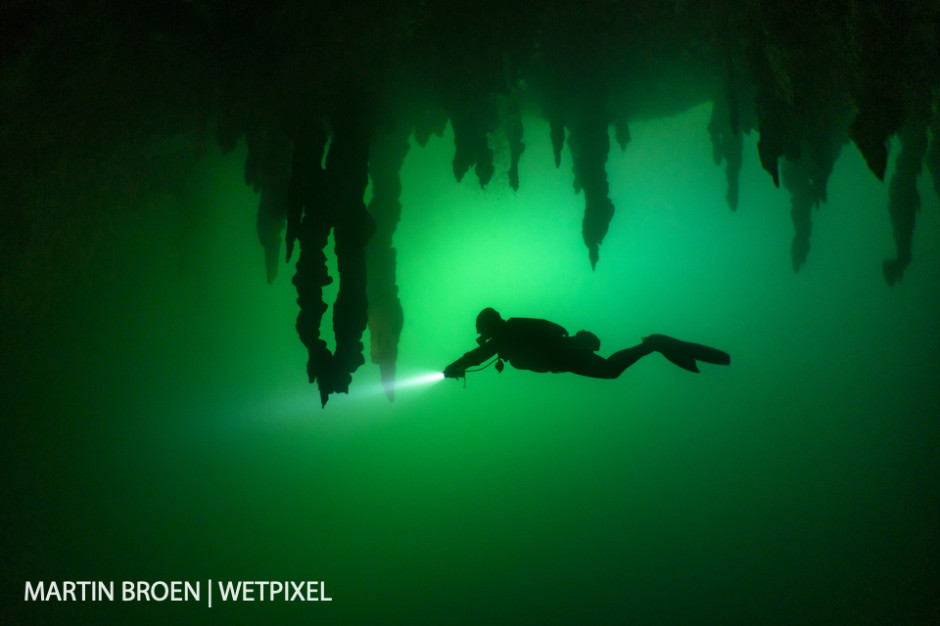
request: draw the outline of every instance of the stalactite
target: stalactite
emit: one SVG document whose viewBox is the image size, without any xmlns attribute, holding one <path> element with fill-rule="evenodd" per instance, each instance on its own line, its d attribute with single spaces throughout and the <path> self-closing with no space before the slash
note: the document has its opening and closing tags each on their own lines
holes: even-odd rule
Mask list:
<svg viewBox="0 0 940 626">
<path fill-rule="evenodd" d="M 917 180 L 921 171 L 921 164 L 927 149 L 927 121 L 918 116 L 914 116 L 903 126 L 899 135 L 901 150 L 896 160 L 895 171 L 890 183 L 889 202 L 889 209 L 897 250 L 896 258 L 883 261 L 883 275 L 890 286 L 901 280 L 904 271 L 911 260 L 912 239 L 916 216 L 921 204 L 920 196 L 917 190 Z"/>
<path fill-rule="evenodd" d="M 806 261 L 810 247 L 811 223 L 811 214 L 814 207 L 818 209 L 821 203 L 827 201 L 827 183 L 835 162 L 846 140 L 845 127 L 845 114 L 841 101 L 834 97 L 828 112 L 820 109 L 813 118 L 818 125 L 816 131 L 808 133 L 814 139 L 802 147 L 799 159 L 795 161 L 785 160 L 782 170 L 784 187 L 791 193 L 791 217 L 795 232 L 791 248 L 791 258 L 794 271 L 798 271 Z"/>
<path fill-rule="evenodd" d="M 509 184 L 512 189 L 517 191 L 519 187 L 519 178 L 518 167 L 521 156 L 525 149 L 525 145 L 523 141 L 523 127 L 521 115 L 518 104 L 515 100 L 507 96 L 497 95 L 499 122 L 508 142 L 510 151 L 510 165 L 508 171 Z"/>
<path fill-rule="evenodd" d="M 850 132 L 850 137 L 863 156 L 869 168 L 879 180 L 884 181 L 888 158 L 888 140 L 901 123 L 903 106 L 900 100 L 895 98 L 890 92 L 886 95 L 879 90 L 873 92 L 861 94 L 858 98 L 859 113 L 852 125 Z"/>
<path fill-rule="evenodd" d="M 603 99 L 586 96 L 573 116 L 569 129 L 568 143 L 574 164 L 577 185 L 583 188 L 585 197 L 585 212 L 582 224 L 582 235 L 589 252 L 589 257 L 593 270 L 599 258 L 599 247 L 607 233 L 614 211 L 614 206 L 608 195 L 609 190 L 605 166 L 610 146 L 607 117 L 602 105 Z"/>
<path fill-rule="evenodd" d="M 805 262 L 809 251 L 811 230 L 812 226 L 811 215 L 813 207 L 818 205 L 819 200 L 815 192 L 806 160 L 801 159 L 795 163 L 784 159 L 782 170 L 782 176 L 784 185 L 791 195 L 791 219 L 794 226 L 794 235 L 791 245 L 791 258 L 794 271 L 798 272 L 800 268 Z"/>
<path fill-rule="evenodd" d="M 318 128 L 312 131 L 306 130 L 299 131 L 295 139 L 291 168 L 291 175 L 288 186 L 288 193 L 285 240 L 285 255 L 287 263 L 291 261 L 294 247 L 300 236 L 305 205 L 314 203 L 317 191 L 324 187 L 324 175 L 321 165 L 323 152 L 327 142 L 326 134 Z"/>
<path fill-rule="evenodd" d="M 494 154 L 487 142 L 487 134 L 497 129 L 498 114 L 489 94 L 477 94 L 475 98 L 462 98 L 452 106 L 450 117 L 454 134 L 455 152 L 453 163 L 453 172 L 458 183 L 472 165 L 482 187 L 486 187 L 496 170 L 493 163 Z"/>
<path fill-rule="evenodd" d="M 261 194 L 257 216 L 257 234 L 264 251 L 266 272 L 268 283 L 273 282 L 277 275 L 282 237 L 288 213 L 288 190 L 291 174 L 291 162 L 292 144 L 288 138 L 280 132 L 264 127 L 259 127 L 247 134 L 248 155 L 245 166 L 245 182 Z"/>
<path fill-rule="evenodd" d="M 555 166 L 560 168 L 561 155 L 565 139 L 565 125 L 564 118 L 561 114 L 549 115 L 550 135 L 553 151 Z"/>
<path fill-rule="evenodd" d="M 414 137 L 416 142 L 420 147 L 424 147 L 429 140 L 432 134 L 441 137 L 445 130 L 448 119 L 446 114 L 443 110 L 436 106 L 429 105 L 418 110 L 414 116 Z"/>
<path fill-rule="evenodd" d="M 366 210 L 362 200 L 368 177 L 368 152 L 371 141 L 371 125 L 358 106 L 350 105 L 338 110 L 332 119 L 334 131 L 324 171 L 320 166 L 327 139 L 323 130 L 298 130 L 288 197 L 288 254 L 292 249 L 294 233 L 300 243 L 301 252 L 293 281 L 297 291 L 300 310 L 297 321 L 298 334 L 308 351 L 308 379 L 318 384 L 322 406 L 326 404 L 331 393 L 347 393 L 352 373 L 364 362 L 361 338 L 367 321 L 365 246 L 374 229 L 373 220 Z M 322 288 L 333 281 L 327 271 L 324 251 L 331 229 L 334 235 L 340 286 L 333 309 L 333 325 L 336 347 L 332 355 L 318 333 L 327 304 L 322 300 Z"/>
<path fill-rule="evenodd" d="M 768 70 L 763 79 L 758 81 L 759 85 L 755 103 L 759 137 L 757 144 L 758 154 L 762 168 L 771 175 L 775 187 L 780 187 L 780 158 L 783 157 L 793 162 L 800 160 L 800 135 L 796 121 L 792 113 L 792 105 L 787 104 L 793 100 L 792 86 L 787 75 L 780 76 L 783 69 Z"/>
<path fill-rule="evenodd" d="M 737 209 L 739 197 L 740 175 L 743 164 L 744 135 L 757 127 L 758 121 L 756 116 L 754 86 L 751 82 L 742 78 L 745 74 L 745 53 L 739 41 L 730 39 L 727 29 L 721 43 L 724 68 L 724 81 L 723 88 L 715 98 L 709 128 L 713 149 L 713 157 L 717 166 L 724 159 L 727 188 L 726 200 L 732 212 Z"/>
<path fill-rule="evenodd" d="M 780 187 L 779 159 L 784 153 L 782 123 L 772 114 L 768 114 L 759 126 L 758 154 L 763 169 L 771 175 L 775 187 Z"/>
<path fill-rule="evenodd" d="M 810 179 L 818 202 L 827 202 L 828 196 L 827 186 L 834 167 L 844 145 L 848 144 L 847 127 L 847 120 L 851 110 L 847 101 L 841 100 L 835 94 L 829 102 L 829 117 L 816 121 L 821 124 L 816 130 L 809 133 L 812 138 L 808 146 L 804 147 L 804 152 L 809 161 Z M 823 103 L 819 106 L 821 110 L 827 104 Z"/>
<path fill-rule="evenodd" d="M 815 185 L 829 174 L 821 175 L 822 170 L 828 169 L 829 135 L 844 133 L 845 111 L 852 110 L 847 95 L 850 85 L 850 69 L 855 58 L 848 32 L 851 14 L 847 4 L 765 3 L 754 11 L 758 21 L 750 23 L 748 56 L 756 88 L 755 107 L 759 121 L 758 152 L 762 166 L 773 178 L 775 185 L 779 186 L 779 158 L 784 157 L 793 163 L 801 161 Z M 729 81 L 739 82 L 733 58 L 726 59 Z M 801 152 L 808 148 L 814 151 L 807 160 Z M 797 11 L 801 19 L 793 20 Z"/>
<path fill-rule="evenodd" d="M 326 344 L 320 337 L 321 319 L 327 308 L 322 296 L 322 289 L 333 281 L 327 272 L 325 250 L 334 219 L 332 204 L 324 201 L 328 186 L 325 174 L 320 165 L 328 137 L 321 129 L 301 129 L 296 136 L 289 195 L 288 232 L 295 233 L 300 246 L 300 252 L 293 281 L 298 295 L 299 311 L 296 324 L 297 333 L 308 352 L 307 371 L 309 381 L 313 384 L 328 374 L 331 356 Z M 288 255 L 294 242 L 288 235 Z M 326 400 L 321 391 L 321 401 Z"/>
<path fill-rule="evenodd" d="M 363 202 L 363 197 L 368 181 L 368 161 L 373 129 L 363 108 L 365 104 L 357 99 L 348 101 L 333 117 L 334 135 L 327 158 L 326 171 L 331 187 L 330 199 L 334 204 L 335 225 L 334 230 L 335 246 L 340 285 L 333 311 L 333 326 L 336 343 L 328 377 L 321 377 L 318 384 L 324 406 L 330 393 L 348 393 L 352 373 L 364 362 L 362 336 L 367 324 L 366 269 L 366 245 L 376 227 Z"/>
<path fill-rule="evenodd" d="M 940 198 L 940 108 L 938 108 L 938 103 L 934 102 L 932 109 L 932 113 L 929 126 L 930 132 L 929 150 L 925 156 L 925 162 L 927 167 L 930 172 L 934 191 L 938 198 Z"/>
<path fill-rule="evenodd" d="M 621 151 L 625 151 L 631 137 L 628 118 L 623 114 L 619 114 L 614 120 L 615 138 Z"/>
<path fill-rule="evenodd" d="M 902 149 L 897 157 L 889 191 L 889 209 L 897 251 L 896 258 L 883 261 L 883 273 L 888 284 L 892 286 L 901 279 L 912 258 L 912 243 L 917 213 L 920 209 L 921 200 L 917 187 L 917 180 L 925 160 L 936 185 L 938 181 L 934 170 L 937 158 L 935 145 L 928 153 L 928 132 L 936 129 L 937 121 L 934 109 L 940 70 L 937 65 L 938 60 L 935 33 L 936 12 L 939 8 L 918 4 L 907 7 L 910 12 L 901 23 L 893 23 L 894 27 L 899 30 L 905 25 L 903 41 L 898 42 L 894 51 L 899 76 L 904 83 L 903 94 L 907 118 L 898 135 Z"/>
<path fill-rule="evenodd" d="M 738 205 L 739 191 L 739 181 L 743 158 L 743 136 L 733 126 L 729 98 L 719 96 L 715 98 L 708 130 L 711 138 L 714 163 L 719 166 L 724 160 L 726 164 L 725 168 L 727 185 L 726 200 L 731 210 L 735 211 Z"/>
<path fill-rule="evenodd" d="M 903 98 L 905 63 L 899 47 L 909 27 L 906 17 L 908 3 L 898 3 L 885 0 L 854 3 L 855 18 L 850 28 L 859 59 L 856 69 L 854 100 L 858 112 L 849 131 L 849 135 L 863 156 L 869 168 L 879 180 L 884 180 L 888 158 L 888 139 L 901 128 L 905 115 L 905 104 Z"/>
<path fill-rule="evenodd" d="M 803 134 L 807 137 L 799 152 L 799 158 L 795 160 L 785 159 L 783 169 L 783 183 L 791 195 L 791 217 L 795 231 L 791 249 L 791 258 L 794 271 L 798 271 L 806 261 L 810 247 L 811 221 L 812 209 L 827 201 L 827 184 L 834 165 L 846 140 L 846 121 L 850 111 L 846 100 L 833 93 L 827 98 L 821 98 L 813 105 L 813 112 L 804 119 Z"/>
<path fill-rule="evenodd" d="M 780 186 L 779 158 L 784 156 L 795 162 L 799 157 L 798 138 L 793 136 L 793 125 L 789 117 L 788 105 L 793 101 L 793 86 L 785 66 L 786 55 L 783 49 L 774 42 L 769 40 L 769 35 L 761 28 L 753 28 L 750 33 L 754 39 L 750 61 L 757 90 L 755 101 L 755 108 L 759 137 L 757 146 L 759 159 L 763 169 L 770 174 L 776 187 Z"/>
<path fill-rule="evenodd" d="M 371 361 L 379 365 L 383 386 L 390 400 L 394 400 L 394 385 L 396 373 L 399 341 L 403 325 L 403 311 L 398 295 L 398 287 L 396 283 L 396 251 L 393 245 L 393 238 L 402 210 L 400 202 L 401 184 L 399 172 L 410 147 L 408 128 L 400 124 L 394 131 L 377 134 L 370 151 L 369 172 L 372 183 L 372 198 L 367 208 L 375 222 L 376 230 L 366 249 L 367 270 L 368 322 L 371 341 Z"/>
</svg>

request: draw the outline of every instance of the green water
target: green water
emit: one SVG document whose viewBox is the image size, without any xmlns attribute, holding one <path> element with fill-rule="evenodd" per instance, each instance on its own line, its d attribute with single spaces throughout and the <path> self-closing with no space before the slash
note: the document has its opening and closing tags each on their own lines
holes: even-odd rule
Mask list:
<svg viewBox="0 0 940 626">
<path fill-rule="evenodd" d="M 254 229 L 257 198 L 240 180 L 244 153 L 204 158 L 178 196 L 152 198 L 85 222 L 75 206 L 66 245 L 33 246 L 23 257 L 19 315 L 3 340 L 10 366 L 3 389 L 2 583 L 4 623 L 611 624 L 934 624 L 939 622 L 940 520 L 940 212 L 928 179 L 923 178 L 913 263 L 895 289 L 884 285 L 880 263 L 894 251 L 885 185 L 871 176 L 854 147 L 846 147 L 829 184 L 829 202 L 815 213 L 810 259 L 798 275 L 791 272 L 789 199 L 759 168 L 754 135 L 746 139 L 739 211 L 724 205 L 724 171 L 712 165 L 707 104 L 675 118 L 631 124 L 632 142 L 606 164 L 617 212 L 593 273 L 580 235 L 583 198 L 572 194 L 570 155 L 554 169 L 546 123 L 528 118 L 518 193 L 500 175 L 483 191 L 472 175 L 457 184 L 451 175 L 452 135 L 411 149 L 402 172 L 404 212 L 395 239 L 404 323 L 398 365 L 400 379 L 439 370 L 475 345 L 474 317 L 489 305 L 508 317 L 539 317 L 598 334 L 604 356 L 658 332 L 715 346 L 732 354 L 732 365 L 690 374 L 652 354 L 613 381 L 492 368 L 456 381 L 401 389 L 393 404 L 380 392 L 377 366 L 359 368 L 348 396 L 334 395 L 324 411 L 304 375 L 305 352 L 294 331 L 296 299 L 287 265 L 269 286 Z M 210 580 L 324 580 L 330 603 L 42 603 L 22 601 L 26 580 Z M 196 219 L 179 207 L 185 202 L 201 207 Z"/>
</svg>

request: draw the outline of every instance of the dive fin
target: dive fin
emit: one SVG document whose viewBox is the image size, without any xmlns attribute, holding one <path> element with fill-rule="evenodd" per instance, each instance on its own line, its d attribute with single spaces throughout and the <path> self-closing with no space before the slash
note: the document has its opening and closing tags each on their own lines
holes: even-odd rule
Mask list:
<svg viewBox="0 0 940 626">
<path fill-rule="evenodd" d="M 662 350 L 661 352 L 669 361 L 682 368 L 695 373 L 699 373 L 700 371 L 697 367 L 695 359 L 685 354 L 683 354 L 670 350 Z"/>
<path fill-rule="evenodd" d="M 730 355 L 723 351 L 714 348 L 699 344 L 687 342 L 680 342 L 685 346 L 688 351 L 692 354 L 695 360 L 718 365 L 730 365 Z"/>
<path fill-rule="evenodd" d="M 678 340 L 664 335 L 651 335 L 643 340 L 677 366 L 692 372 L 700 372 L 695 361 L 700 361 L 720 365 L 730 365 L 730 355 L 723 351 L 700 344 Z"/>
</svg>

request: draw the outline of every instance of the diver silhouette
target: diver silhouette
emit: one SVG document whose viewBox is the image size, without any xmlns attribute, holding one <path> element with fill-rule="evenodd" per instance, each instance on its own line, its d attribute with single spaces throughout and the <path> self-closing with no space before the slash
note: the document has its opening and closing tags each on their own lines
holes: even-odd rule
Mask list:
<svg viewBox="0 0 940 626">
<path fill-rule="evenodd" d="M 730 355 L 720 350 L 699 344 L 682 341 L 660 334 L 648 335 L 639 345 L 619 351 L 606 358 L 595 353 L 600 347 L 600 340 L 592 333 L 582 330 L 571 337 L 562 326 L 546 320 L 526 318 L 511 318 L 505 321 L 494 308 L 486 308 L 480 312 L 476 320 L 479 347 L 468 352 L 445 368 L 444 373 L 445 378 L 463 378 L 467 368 L 479 365 L 492 357 L 497 357 L 497 371 L 502 371 L 503 361 L 507 361 L 516 368 L 539 372 L 568 372 L 588 377 L 609 379 L 616 378 L 639 359 L 653 352 L 659 352 L 675 365 L 692 372 L 699 372 L 696 361 L 722 365 L 730 365 Z"/>
</svg>

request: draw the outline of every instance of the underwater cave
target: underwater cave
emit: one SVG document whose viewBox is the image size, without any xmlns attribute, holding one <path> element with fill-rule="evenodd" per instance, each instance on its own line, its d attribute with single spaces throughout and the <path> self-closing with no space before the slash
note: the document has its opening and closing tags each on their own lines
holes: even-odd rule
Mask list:
<svg viewBox="0 0 940 626">
<path fill-rule="evenodd" d="M 231 605 L 209 616 L 180 608 L 185 622 L 300 618 L 329 623 L 736 623 L 927 624 L 940 619 L 938 598 L 940 395 L 940 1 L 619 0 L 274 2 L 192 0 L 72 3 L 10 2 L 0 10 L 0 175 L 4 461 L 3 594 L 0 622 L 166 623 L 167 607 L 23 602 L 23 580 L 325 577 L 337 601 L 317 607 Z M 617 382 L 501 369 L 441 382 L 443 366 L 473 346 L 476 313 L 490 305 L 512 317 L 541 317 L 598 333 L 604 355 L 663 331 L 719 345 L 735 355 L 731 366 L 686 376 L 663 360 L 635 365 Z"/>
</svg>

